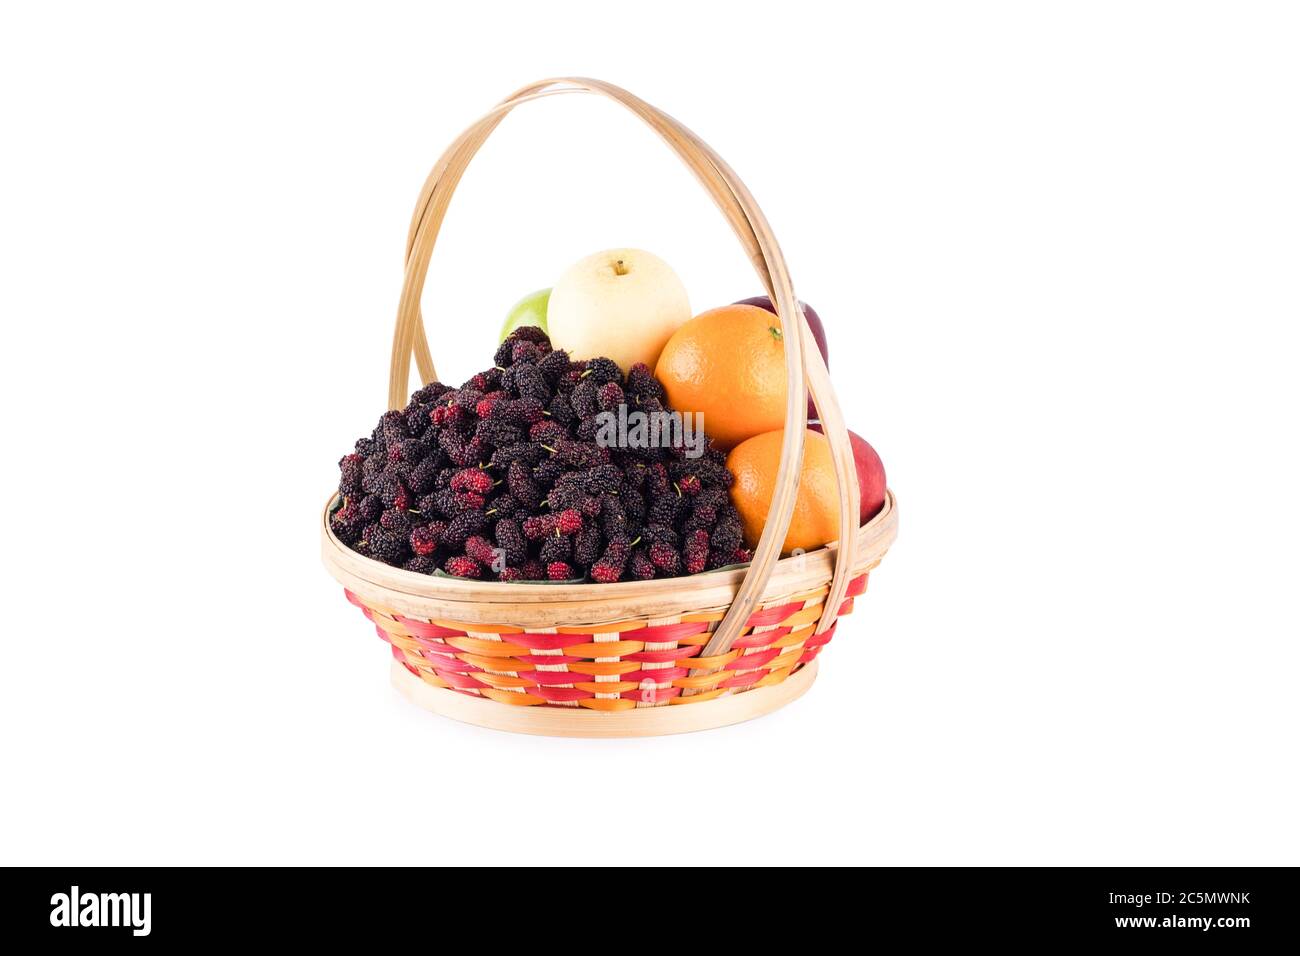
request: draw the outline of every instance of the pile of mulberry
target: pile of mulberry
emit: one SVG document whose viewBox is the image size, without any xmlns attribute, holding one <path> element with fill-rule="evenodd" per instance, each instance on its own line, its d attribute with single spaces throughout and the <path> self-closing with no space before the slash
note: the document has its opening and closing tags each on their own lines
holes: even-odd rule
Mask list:
<svg viewBox="0 0 1300 956">
<path fill-rule="evenodd" d="M 748 561 L 739 515 L 729 499 L 731 479 L 723 453 L 705 441 L 698 456 L 679 441 L 674 447 L 605 447 L 601 416 L 620 411 L 668 412 L 663 389 L 645 364 L 634 365 L 626 375 L 607 357 L 575 362 L 535 327 L 523 327 L 512 333 L 494 354 L 494 367 L 471 377 L 460 389 L 433 382 L 413 394 L 405 410 L 385 412 L 370 435 L 339 461 L 339 506 L 330 517 L 331 529 L 344 544 L 369 557 L 412 572 L 501 581 L 626 581 L 681 576 Z"/>
</svg>

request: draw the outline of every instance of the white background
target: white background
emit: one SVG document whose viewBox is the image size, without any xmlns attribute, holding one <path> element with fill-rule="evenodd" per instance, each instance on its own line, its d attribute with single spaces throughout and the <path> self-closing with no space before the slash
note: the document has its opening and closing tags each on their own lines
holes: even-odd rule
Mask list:
<svg viewBox="0 0 1300 956">
<path fill-rule="evenodd" d="M 1293 6 L 1261 3 L 570 3 L 414 4 L 9 5 L 0 19 L 0 275 L 4 604 L 0 699 L 0 859 L 7 863 L 535 863 L 1298 864 L 1297 321 L 1300 317 L 1300 27 Z M 826 319 L 833 377 L 850 424 L 879 449 L 900 502 L 902 536 L 824 656 L 817 686 L 788 709 L 747 725 L 679 738 L 607 742 L 521 738 L 455 724 L 410 707 L 388 685 L 389 653 L 319 564 L 317 522 L 340 457 L 381 412 L 407 220 L 428 167 L 461 128 L 519 85 L 564 73 L 599 76 L 627 87 L 689 124 L 737 168 L 773 222 L 800 292 Z M 633 118 L 591 97 L 533 103 L 506 121 L 465 177 L 441 236 L 424 301 L 441 374 L 455 383 L 487 364 L 503 311 L 585 253 L 623 243 L 652 249 L 676 267 L 699 310 L 760 291 L 736 243 L 687 171 Z"/>
</svg>

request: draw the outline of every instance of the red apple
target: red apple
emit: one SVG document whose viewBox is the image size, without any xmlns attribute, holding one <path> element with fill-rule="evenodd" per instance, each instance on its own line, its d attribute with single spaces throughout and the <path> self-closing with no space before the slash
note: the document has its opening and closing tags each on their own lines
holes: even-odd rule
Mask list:
<svg viewBox="0 0 1300 956">
<path fill-rule="evenodd" d="M 854 457 L 860 494 L 860 524 L 865 524 L 883 508 L 886 492 L 886 476 L 882 461 L 872 446 L 856 433 L 849 429 L 848 434 Z M 819 432 L 824 431 L 819 422 L 808 425 L 810 429 Z"/>
<path fill-rule="evenodd" d="M 829 366 L 828 355 L 828 348 L 824 328 L 818 315 L 812 307 L 801 301 L 800 304 L 824 362 Z M 741 300 L 735 304 L 756 305 L 775 314 L 776 310 L 769 296 L 757 296 Z M 807 414 L 809 421 L 816 421 L 818 417 L 814 402 L 810 395 Z"/>
</svg>

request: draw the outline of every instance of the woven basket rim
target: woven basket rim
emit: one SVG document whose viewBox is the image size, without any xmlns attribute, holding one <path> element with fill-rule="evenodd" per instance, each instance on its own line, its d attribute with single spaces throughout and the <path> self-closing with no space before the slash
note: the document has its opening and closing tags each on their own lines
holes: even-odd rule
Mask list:
<svg viewBox="0 0 1300 956">
<path fill-rule="evenodd" d="M 335 493 L 329 497 L 321 514 L 322 556 L 327 568 L 345 587 L 357 582 L 387 593 L 414 599 L 453 603 L 509 605 L 538 602 L 553 604 L 584 603 L 605 599 L 626 601 L 660 598 L 708 588 L 739 586 L 749 566 L 677 577 L 617 583 L 537 584 L 485 581 L 435 576 L 395 567 L 358 553 L 339 540 L 330 527 L 328 518 L 339 496 Z M 876 565 L 897 535 L 897 506 L 893 491 L 887 491 L 885 504 L 878 514 L 859 528 L 855 572 Z M 838 543 L 834 542 L 802 555 L 782 558 L 776 563 L 796 576 L 803 566 L 811 568 L 830 561 Z"/>
</svg>

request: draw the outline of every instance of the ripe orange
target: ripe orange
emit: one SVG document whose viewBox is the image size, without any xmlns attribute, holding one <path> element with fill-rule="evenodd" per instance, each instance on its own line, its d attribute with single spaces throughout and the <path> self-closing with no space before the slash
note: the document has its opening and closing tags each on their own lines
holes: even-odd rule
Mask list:
<svg viewBox="0 0 1300 956">
<path fill-rule="evenodd" d="M 731 305 L 703 312 L 680 327 L 667 342 L 659 358 L 654 374 L 664 386 L 670 406 L 681 413 L 703 412 L 703 429 L 719 448 L 728 449 L 752 436 L 784 426 L 787 383 L 783 340 L 779 320 L 771 313 L 754 305 Z"/>
<path fill-rule="evenodd" d="M 787 553 L 797 548 L 810 551 L 839 538 L 839 494 L 828 441 L 823 434 L 809 430 L 805 436 L 804 455 L 794 510 L 782 551 Z M 736 476 L 730 496 L 742 519 L 746 546 L 753 548 L 762 532 L 774 494 L 784 430 L 775 430 L 750 438 L 736 446 L 728 456 L 727 465 Z"/>
</svg>

